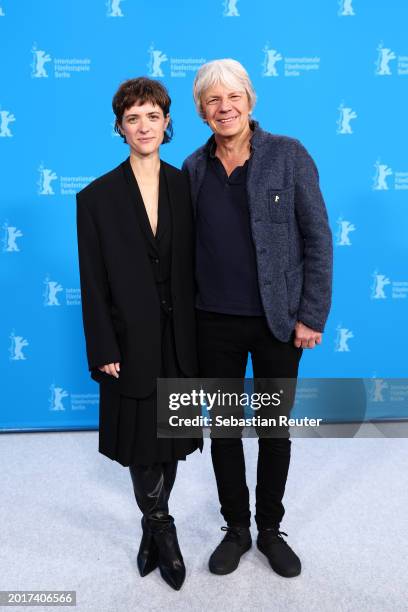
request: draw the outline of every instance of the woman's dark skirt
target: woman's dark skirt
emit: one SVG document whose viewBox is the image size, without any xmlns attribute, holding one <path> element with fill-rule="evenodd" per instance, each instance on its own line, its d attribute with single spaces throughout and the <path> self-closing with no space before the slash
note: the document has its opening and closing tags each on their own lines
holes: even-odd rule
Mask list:
<svg viewBox="0 0 408 612">
<path fill-rule="evenodd" d="M 126 467 L 130 465 L 151 465 L 155 463 L 179 460 L 185 460 L 187 455 L 193 452 L 198 448 L 202 449 L 202 439 L 166 438 L 157 438 L 156 390 L 146 398 L 127 397 L 112 390 L 110 386 L 100 382 L 99 409 L 99 452 Z M 161 377 L 177 378 L 182 376 L 178 363 L 175 347 L 173 323 L 171 314 L 161 310 L 162 350 L 162 366 Z"/>
</svg>

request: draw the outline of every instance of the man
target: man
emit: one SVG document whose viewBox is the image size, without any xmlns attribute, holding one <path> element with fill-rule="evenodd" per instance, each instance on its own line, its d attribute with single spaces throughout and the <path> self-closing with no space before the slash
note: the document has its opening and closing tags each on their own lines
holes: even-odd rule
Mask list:
<svg viewBox="0 0 408 612">
<path fill-rule="evenodd" d="M 265 132 L 250 118 L 257 97 L 245 69 L 236 60 L 224 59 L 205 64 L 198 71 L 194 84 L 194 98 L 198 112 L 214 133 L 208 141 L 185 160 L 183 168 L 189 176 L 197 229 L 196 262 L 198 330 L 200 376 L 205 377 L 244 378 L 248 353 L 252 359 L 254 377 L 296 378 L 302 350 L 320 345 L 331 302 L 332 266 L 332 237 L 315 163 L 299 140 Z M 300 560 L 284 539 L 279 528 L 284 512 L 282 501 L 289 467 L 291 440 L 287 437 L 259 438 L 256 497 L 257 544 L 277 573 L 286 577 L 297 576 L 301 570 Z M 245 462 L 241 438 L 213 438 L 211 450 L 222 514 L 227 522 L 226 535 L 210 557 L 209 570 L 216 574 L 228 574 L 237 568 L 242 554 L 251 548 L 249 497 L 245 476 Z"/>
</svg>

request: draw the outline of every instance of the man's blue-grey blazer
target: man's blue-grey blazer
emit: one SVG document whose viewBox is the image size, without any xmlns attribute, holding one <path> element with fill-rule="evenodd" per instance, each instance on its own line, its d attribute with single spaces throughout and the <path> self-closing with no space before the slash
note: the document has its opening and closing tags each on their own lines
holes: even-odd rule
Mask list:
<svg viewBox="0 0 408 612">
<path fill-rule="evenodd" d="M 297 139 L 268 133 L 260 128 L 257 122 L 251 122 L 254 132 L 251 140 L 252 150 L 247 173 L 247 191 L 252 235 L 256 252 L 259 287 L 263 306 L 270 330 L 278 340 L 285 342 L 290 340 L 297 320 L 316 331 L 323 333 L 331 304 L 333 256 L 332 237 L 325 204 L 319 185 L 319 175 L 315 163 L 303 145 Z M 213 135 L 205 145 L 199 148 L 184 161 L 182 169 L 189 175 L 193 208 L 196 214 L 198 196 L 205 176 L 209 148 L 214 140 Z"/>
</svg>

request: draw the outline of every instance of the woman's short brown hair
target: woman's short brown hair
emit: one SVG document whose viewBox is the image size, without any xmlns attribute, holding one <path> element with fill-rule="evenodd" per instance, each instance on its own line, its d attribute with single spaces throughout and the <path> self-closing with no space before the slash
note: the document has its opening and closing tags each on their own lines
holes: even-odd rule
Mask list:
<svg viewBox="0 0 408 612">
<path fill-rule="evenodd" d="M 123 139 L 126 144 L 126 137 L 120 133 L 119 126 L 122 122 L 124 111 L 130 108 L 136 103 L 141 105 L 148 102 L 158 106 L 162 109 L 165 118 L 169 112 L 171 103 L 171 99 L 166 88 L 160 81 L 147 78 L 148 77 L 139 77 L 137 78 L 129 79 L 121 83 L 112 100 L 112 107 L 116 118 L 114 129 Z M 164 134 L 163 144 L 170 142 L 173 135 L 173 128 L 171 119 Z"/>
</svg>

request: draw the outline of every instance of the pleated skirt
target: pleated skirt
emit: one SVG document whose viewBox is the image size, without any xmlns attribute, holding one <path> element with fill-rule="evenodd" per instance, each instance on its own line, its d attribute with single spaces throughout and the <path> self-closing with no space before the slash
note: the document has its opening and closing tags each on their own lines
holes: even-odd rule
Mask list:
<svg viewBox="0 0 408 612">
<path fill-rule="evenodd" d="M 130 465 L 151 465 L 155 463 L 166 462 L 177 460 L 185 460 L 187 455 L 193 452 L 198 448 L 202 451 L 203 443 L 201 438 L 157 438 L 157 401 L 156 390 L 146 398 L 137 398 L 125 396 L 116 392 L 108 385 L 101 382 L 99 397 L 99 452 L 126 467 Z M 176 353 L 172 315 L 162 310 L 161 315 L 162 347 L 162 358 L 161 377 L 177 378 L 183 376 L 179 367 Z"/>
</svg>

